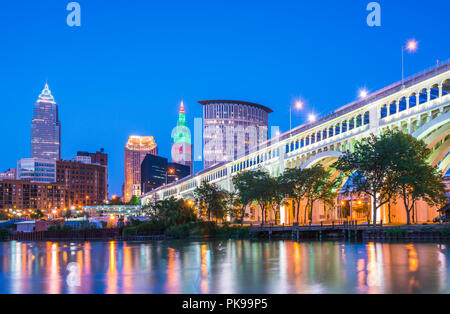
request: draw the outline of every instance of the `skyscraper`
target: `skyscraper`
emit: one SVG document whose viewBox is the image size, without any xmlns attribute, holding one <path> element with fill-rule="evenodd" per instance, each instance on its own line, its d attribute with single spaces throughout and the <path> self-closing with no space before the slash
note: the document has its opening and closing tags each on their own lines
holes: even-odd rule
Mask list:
<svg viewBox="0 0 450 314">
<path fill-rule="evenodd" d="M 207 168 L 221 162 L 233 160 L 239 155 L 247 153 L 253 149 L 259 144 L 266 141 L 268 137 L 268 114 L 272 113 L 272 110 L 264 106 L 250 102 L 227 100 L 209 100 L 198 102 L 203 105 L 203 123 L 204 159 L 204 167 Z"/>
<path fill-rule="evenodd" d="M 177 124 L 172 133 L 172 138 L 174 139 L 174 143 L 172 145 L 172 161 L 176 163 L 184 165 L 189 167 L 191 174 L 193 169 L 193 154 L 191 140 L 191 134 L 186 121 L 186 116 L 183 101 L 181 104 L 179 112 L 179 116 Z"/>
<path fill-rule="evenodd" d="M 125 180 L 123 190 L 123 201 L 128 202 L 133 196 L 141 196 L 141 164 L 147 154 L 157 155 L 158 151 L 156 143 L 152 136 L 130 136 L 130 137 L 125 146 Z"/>
<path fill-rule="evenodd" d="M 45 88 L 40 94 L 38 99 L 34 105 L 34 111 L 31 126 L 31 158 L 37 158 L 57 160 L 60 160 L 61 144 L 61 125 L 58 116 L 58 106 L 47 84 L 45 84 Z"/>
</svg>

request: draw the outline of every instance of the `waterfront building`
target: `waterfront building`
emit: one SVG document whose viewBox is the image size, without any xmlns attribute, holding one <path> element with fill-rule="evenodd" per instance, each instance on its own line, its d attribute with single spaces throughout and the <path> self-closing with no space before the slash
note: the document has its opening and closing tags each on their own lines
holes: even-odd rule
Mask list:
<svg viewBox="0 0 450 314">
<path fill-rule="evenodd" d="M 106 166 L 88 163 L 83 160 L 82 162 L 76 159 L 72 160 L 61 160 L 56 162 L 56 182 L 74 193 L 73 202 L 73 206 L 80 207 L 90 205 L 97 205 L 101 204 L 108 198 L 107 183 L 107 170 Z"/>
<path fill-rule="evenodd" d="M 34 158 L 23 158 L 18 161 L 17 166 L 17 179 L 22 180 L 33 182 L 49 183 L 56 182 L 56 161 L 52 159 Z"/>
<path fill-rule="evenodd" d="M 149 154 L 147 154 L 142 163 L 141 168 L 141 179 L 142 193 L 146 193 L 159 187 L 173 182 L 180 179 L 190 175 L 190 168 L 189 166 L 176 163 L 169 163 L 167 158 L 162 157 Z"/>
<path fill-rule="evenodd" d="M 144 159 L 147 154 L 158 155 L 158 149 L 155 141 L 152 136 L 130 136 L 125 146 L 125 179 L 122 198 L 125 202 L 129 202 L 133 196 L 141 196 L 141 165 Z"/>
<path fill-rule="evenodd" d="M 172 145 L 172 162 L 179 164 L 185 165 L 189 167 L 189 173 L 191 174 L 193 170 L 193 153 L 191 139 L 191 134 L 186 121 L 186 115 L 183 102 L 181 102 L 177 124 L 172 133 L 172 137 L 174 141 Z"/>
<path fill-rule="evenodd" d="M 243 154 L 249 153 L 252 149 L 256 149 L 257 145 L 268 140 L 268 115 L 274 111 L 264 106 L 254 103 L 241 101 L 225 100 L 207 100 L 198 102 L 203 105 L 203 124 L 204 156 L 204 168 L 208 168 L 218 163 L 232 160 Z"/>
<path fill-rule="evenodd" d="M 0 181 L 7 180 L 16 180 L 17 178 L 17 172 L 16 168 L 13 168 L 9 169 L 4 172 L 0 172 Z"/>
<path fill-rule="evenodd" d="M 49 88 L 48 84 L 45 84 L 45 87 L 39 96 L 38 99 L 34 105 L 33 119 L 31 125 L 31 157 L 34 158 L 58 160 L 60 159 L 61 151 L 61 125 L 58 116 L 58 106 Z"/>
<path fill-rule="evenodd" d="M 96 151 L 95 153 L 85 152 L 77 152 L 77 159 L 80 159 L 85 158 L 88 163 L 101 165 L 105 167 L 106 174 L 105 187 L 106 191 L 108 191 L 108 154 L 106 154 L 104 148 L 101 148 L 100 151 Z"/>
<path fill-rule="evenodd" d="M 10 213 L 27 210 L 25 211 L 41 210 L 45 211 L 62 210 L 71 206 L 73 201 L 73 193 L 69 190 L 58 184 L 52 183 L 43 183 L 20 180 L 5 180 L 0 182 L 0 208 L 12 212 Z"/>
<path fill-rule="evenodd" d="M 203 182 L 209 182 L 229 191 L 233 191 L 232 178 L 239 172 L 259 169 L 266 170 L 271 176 L 278 176 L 287 168 L 308 168 L 318 164 L 328 169 L 344 152 L 352 151 L 356 143 L 373 134 L 377 135 L 390 130 L 402 131 L 424 141 L 432 152 L 428 163 L 435 166 L 445 174 L 450 170 L 450 139 L 448 131 L 450 127 L 450 62 L 444 62 L 400 82 L 397 82 L 354 101 L 316 120 L 294 128 L 260 145 L 257 150 L 240 155 L 232 160 L 223 162 L 202 170 L 196 174 L 151 191 L 142 197 L 143 205 L 171 197 L 189 199 L 193 197 L 193 191 Z M 313 223 L 354 219 L 353 211 L 341 208 L 351 205 L 353 209 L 360 205 L 361 217 L 369 218 L 374 216 L 370 205 L 369 217 L 365 217 L 364 212 L 368 198 L 341 198 L 342 205 L 337 203 L 330 207 L 320 202 L 315 203 L 312 218 Z M 268 222 L 291 224 L 297 220 L 292 201 L 287 199 L 278 213 L 268 212 Z M 431 207 L 422 200 L 416 204 L 416 215 L 418 222 L 432 221 L 438 214 L 437 208 Z M 399 200 L 390 204 L 391 223 L 406 223 L 406 217 L 402 202 Z M 261 222 L 260 211 L 254 204 L 246 208 L 248 222 Z M 389 205 L 385 204 L 376 211 L 379 221 L 388 222 Z M 300 222 L 304 218 L 300 212 Z M 307 205 L 303 201 L 301 206 Z"/>
<path fill-rule="evenodd" d="M 124 216 L 141 216 L 142 206 L 140 205 L 100 205 L 98 206 L 83 206 L 82 208 L 83 212 L 87 213 L 90 217 L 99 216 L 107 216 L 111 215 Z"/>
</svg>

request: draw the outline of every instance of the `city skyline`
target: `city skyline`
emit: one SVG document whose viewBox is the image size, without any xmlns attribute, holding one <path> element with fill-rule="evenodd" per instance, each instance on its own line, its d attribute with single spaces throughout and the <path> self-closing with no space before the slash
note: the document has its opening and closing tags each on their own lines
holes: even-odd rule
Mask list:
<svg viewBox="0 0 450 314">
<path fill-rule="evenodd" d="M 284 2 L 289 9 L 274 6 L 270 1 L 261 1 L 257 7 L 231 0 L 226 6 L 202 1 L 170 7 L 166 4 L 139 3 L 132 8 L 118 1 L 107 13 L 98 2 L 83 3 L 84 18 L 82 28 L 72 29 L 65 25 L 66 12 L 51 1 L 30 4 L 29 11 L 46 18 L 46 23 L 37 23 L 21 12 L 17 3 L 6 3 L 0 13 L 0 20 L 8 26 L 2 34 L 6 49 L 0 52 L 0 63 L 6 76 L 0 79 L 3 100 L 7 105 L 1 109 L 6 119 L 0 127 L 2 140 L 14 143 L 5 156 L 0 157 L 0 171 L 15 167 L 18 159 L 31 156 L 29 122 L 32 117 L 32 105 L 47 79 L 60 106 L 59 119 L 64 125 L 62 129 L 62 157 L 74 156 L 78 150 L 94 151 L 103 146 L 110 155 L 110 195 L 120 194 L 123 181 L 123 144 L 131 134 L 152 135 L 160 145 L 160 155 L 170 157 L 171 130 L 178 111 L 177 105 L 182 98 L 189 113 L 188 126 L 193 131 L 193 119 L 201 116 L 202 107 L 195 102 L 204 99 L 238 99 L 259 103 L 273 109 L 268 126 L 279 125 L 283 133 L 289 128 L 289 106 L 299 98 L 305 101 L 304 110 L 292 114 L 293 127 L 303 122 L 312 111 L 318 116 L 342 106 L 357 98 L 359 89 L 365 87 L 371 92 L 401 79 L 401 46 L 414 37 L 420 45 L 416 54 L 405 53 L 405 77 L 413 74 L 448 58 L 449 43 L 441 38 L 449 3 L 439 3 L 440 10 L 431 10 L 425 17 L 409 2 L 383 3 L 382 27 L 372 29 L 366 25 L 366 3 L 348 3 L 343 11 L 341 2 L 324 4 Z M 43 37 L 59 42 L 47 50 L 48 43 Z M 219 49 L 225 42 L 236 49 Z M 196 171 L 203 164 L 196 161 Z M 10 11 L 19 12 L 12 17 Z"/>
</svg>

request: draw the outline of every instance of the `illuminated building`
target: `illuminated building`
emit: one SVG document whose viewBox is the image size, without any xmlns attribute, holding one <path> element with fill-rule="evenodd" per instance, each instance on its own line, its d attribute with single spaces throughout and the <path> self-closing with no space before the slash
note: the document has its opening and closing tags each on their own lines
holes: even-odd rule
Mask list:
<svg viewBox="0 0 450 314">
<path fill-rule="evenodd" d="M 18 180 L 5 180 L 0 182 L 0 208 L 4 210 L 9 210 L 13 211 L 22 210 L 44 210 L 48 211 L 56 209 L 61 210 L 68 208 L 72 205 L 73 197 L 73 193 L 69 190 L 60 185 L 53 183 L 41 183 Z"/>
<path fill-rule="evenodd" d="M 48 86 L 48 84 L 46 84 L 44 89 L 40 95 L 37 101 L 34 105 L 34 112 L 31 127 L 31 157 L 36 158 L 56 160 L 60 160 L 61 138 L 61 125 L 58 119 L 58 106 L 54 99 Z"/>
<path fill-rule="evenodd" d="M 108 154 L 106 154 L 104 149 L 102 148 L 101 147 L 100 151 L 96 151 L 95 153 L 85 152 L 77 152 L 77 159 L 80 158 L 86 158 L 86 160 L 89 160 L 89 163 L 103 165 L 101 166 L 105 166 L 106 175 L 105 182 L 105 190 L 108 191 Z"/>
<path fill-rule="evenodd" d="M 163 185 L 168 184 L 181 179 L 185 177 L 190 175 L 190 168 L 189 166 L 176 163 L 169 163 L 167 158 L 162 157 L 149 154 L 147 154 L 143 161 L 141 165 L 141 183 L 142 193 L 144 194 Z"/>
<path fill-rule="evenodd" d="M 56 182 L 56 161 L 51 159 L 33 158 L 23 158 L 18 161 L 17 166 L 17 178 L 20 180 L 24 180 L 34 182 L 49 183 Z"/>
<path fill-rule="evenodd" d="M 107 167 L 99 164 L 94 164 L 76 159 L 74 160 L 61 160 L 56 162 L 56 170 L 57 178 L 56 182 L 74 193 L 73 198 L 73 205 L 77 206 L 100 205 L 108 198 L 107 185 Z"/>
<path fill-rule="evenodd" d="M 174 143 L 172 145 L 172 161 L 178 164 L 185 165 L 189 167 L 189 173 L 191 174 L 193 170 L 193 153 L 191 139 L 191 134 L 186 121 L 186 116 L 183 101 L 181 104 L 179 112 L 179 116 L 176 128 L 173 130 L 172 137 L 174 139 Z"/>
<path fill-rule="evenodd" d="M 141 165 L 144 159 L 147 154 L 157 155 L 158 151 L 156 143 L 152 136 L 130 136 L 130 137 L 125 146 L 125 179 L 123 191 L 123 200 L 126 202 L 130 201 L 133 195 L 137 196 L 141 196 Z"/>
<path fill-rule="evenodd" d="M 248 102 L 227 100 L 210 100 L 198 102 L 203 105 L 204 168 L 208 168 L 218 163 L 235 159 L 239 156 L 248 153 L 259 144 L 265 142 L 268 137 L 268 114 L 272 113 L 272 110 L 264 106 L 257 104 Z"/>
</svg>

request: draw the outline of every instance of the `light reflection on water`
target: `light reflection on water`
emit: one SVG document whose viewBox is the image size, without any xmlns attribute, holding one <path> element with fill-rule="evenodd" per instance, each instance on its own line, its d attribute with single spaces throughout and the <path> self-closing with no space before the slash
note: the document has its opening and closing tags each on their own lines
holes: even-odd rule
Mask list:
<svg viewBox="0 0 450 314">
<path fill-rule="evenodd" d="M 86 242 L 82 243 L 62 242 L 0 242 L 0 293 L 215 293 L 450 293 L 449 266 L 450 252 L 447 244 L 425 243 L 380 243 L 316 242 L 225 240 L 211 241 L 175 241 L 146 243 L 136 242 Z M 67 280 L 70 273 L 67 267 L 71 263 L 76 263 L 80 269 L 79 285 L 70 285 Z"/>
</svg>

